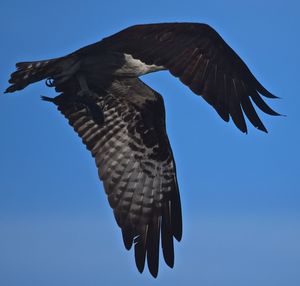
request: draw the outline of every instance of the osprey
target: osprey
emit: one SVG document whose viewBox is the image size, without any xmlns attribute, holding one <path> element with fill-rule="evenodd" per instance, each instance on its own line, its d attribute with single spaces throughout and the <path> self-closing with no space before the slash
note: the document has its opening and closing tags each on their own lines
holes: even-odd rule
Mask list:
<svg viewBox="0 0 300 286">
<path fill-rule="evenodd" d="M 155 277 L 158 275 L 159 247 L 161 243 L 164 260 L 168 266 L 174 267 L 174 251 L 173 238 L 180 242 L 182 235 L 182 220 L 180 199 L 176 175 L 176 168 L 170 144 L 166 133 L 164 104 L 161 95 L 138 78 L 147 73 L 163 70 L 169 71 L 196 94 L 201 96 L 215 109 L 222 119 L 228 122 L 230 118 L 243 133 L 247 132 L 245 116 L 257 129 L 268 132 L 253 107 L 253 103 L 264 112 L 270 115 L 279 115 L 264 102 L 261 95 L 270 98 L 277 98 L 261 85 L 238 55 L 232 50 L 215 30 L 206 24 L 190 23 L 162 23 L 132 26 L 100 41 L 59 58 L 32 62 L 21 62 L 16 64 L 17 70 L 11 74 L 10 85 L 5 92 L 12 92 L 23 89 L 29 84 L 45 79 L 48 86 L 54 87 L 60 94 L 54 98 L 42 97 L 43 100 L 54 103 L 58 109 L 69 121 L 95 159 L 99 174 L 117 223 L 121 229 L 125 246 L 128 250 L 134 245 L 135 260 L 138 270 L 142 273 L 146 259 L 150 273 Z"/>
</svg>

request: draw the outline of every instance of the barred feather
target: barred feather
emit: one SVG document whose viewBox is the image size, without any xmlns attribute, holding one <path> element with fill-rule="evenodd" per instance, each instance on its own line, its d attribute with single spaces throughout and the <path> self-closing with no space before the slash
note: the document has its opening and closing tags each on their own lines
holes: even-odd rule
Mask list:
<svg viewBox="0 0 300 286">
<path fill-rule="evenodd" d="M 48 60 L 29 62 L 21 62 L 16 64 L 17 70 L 11 74 L 11 78 L 9 80 L 10 86 L 6 89 L 5 93 L 13 92 L 17 90 L 21 90 L 30 84 L 41 80 L 46 79 L 52 76 L 57 72 L 55 64 L 57 61 L 57 59 Z"/>
<path fill-rule="evenodd" d="M 150 271 L 155 278 L 158 271 L 160 232 L 162 232 L 162 245 L 166 262 L 172 268 L 174 263 L 174 250 L 173 237 L 180 241 L 182 233 L 181 208 L 174 160 L 165 129 L 164 106 L 161 96 L 139 80 L 134 79 L 115 80 L 109 89 L 99 95 L 95 102 L 104 112 L 104 124 L 95 123 L 94 117 L 82 102 L 76 100 L 76 96 L 71 96 L 66 93 L 52 99 L 43 97 L 44 100 L 51 101 L 55 103 L 81 138 L 94 157 L 99 171 L 99 177 L 103 181 L 110 205 L 113 209 L 116 220 L 122 231 L 125 248 L 130 249 L 134 241 L 137 267 L 142 273 L 146 258 Z"/>
</svg>

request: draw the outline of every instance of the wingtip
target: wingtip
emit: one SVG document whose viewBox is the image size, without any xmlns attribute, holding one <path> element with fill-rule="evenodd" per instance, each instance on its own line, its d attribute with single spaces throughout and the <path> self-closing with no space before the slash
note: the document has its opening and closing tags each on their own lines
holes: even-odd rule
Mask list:
<svg viewBox="0 0 300 286">
<path fill-rule="evenodd" d="M 247 128 L 246 121 L 244 125 L 237 125 L 234 121 L 234 123 L 236 126 L 242 133 L 247 135 L 248 133 L 248 126 Z"/>
<path fill-rule="evenodd" d="M 145 245 L 144 236 L 142 239 L 139 235 L 137 238 L 136 236 L 134 243 L 135 243 L 134 246 L 135 260 L 136 266 L 139 272 L 141 273 L 144 271 L 145 263 L 146 252 Z"/>
<path fill-rule="evenodd" d="M 152 260 L 152 262 L 148 260 L 148 268 L 151 275 L 155 278 L 158 276 L 159 266 L 158 261 L 155 261 L 154 264 Z"/>
<path fill-rule="evenodd" d="M 126 241 L 126 244 L 124 240 L 123 243 L 124 241 L 124 245 L 127 251 L 128 250 L 129 251 L 131 249 L 132 245 L 132 243 L 127 243 Z"/>
<path fill-rule="evenodd" d="M 268 92 L 268 96 L 266 96 L 264 93 L 263 95 L 267 97 L 273 99 L 283 99 L 279 97 L 274 95 L 275 94 L 269 93 Z"/>
<path fill-rule="evenodd" d="M 248 134 L 248 130 L 246 125 L 244 126 L 237 125 L 235 121 L 234 123 L 235 125 L 238 129 L 238 130 L 242 132 L 242 133 L 247 135 Z"/>
<path fill-rule="evenodd" d="M 157 271 L 155 270 L 156 271 L 149 270 L 151 275 L 152 275 L 152 277 L 156 279 L 158 275 L 158 269 Z"/>
<path fill-rule="evenodd" d="M 140 274 L 141 273 L 142 274 L 143 273 L 145 264 L 143 263 L 137 263 L 137 260 L 136 262 L 136 266 Z"/>
<path fill-rule="evenodd" d="M 258 82 L 257 81 L 258 85 L 257 91 L 264 96 L 268 98 L 277 99 L 278 99 L 280 98 L 276 96 L 270 92 Z"/>
<path fill-rule="evenodd" d="M 268 134 L 268 131 L 264 126 L 262 127 L 255 126 L 257 127 L 254 127 L 261 131 L 267 134 Z"/>
<path fill-rule="evenodd" d="M 275 111 L 271 114 L 269 115 L 276 116 L 281 116 L 283 115 L 279 113 Z"/>
<path fill-rule="evenodd" d="M 158 275 L 158 271 L 149 269 L 149 273 L 150 273 L 152 277 L 156 279 Z M 138 267 L 140 266 L 136 265 L 138 270 L 140 274 L 142 274 L 144 270 L 144 266 Z"/>
<path fill-rule="evenodd" d="M 165 255 L 164 256 L 165 263 L 169 266 L 167 267 L 173 268 L 175 263 L 175 259 L 174 254 L 173 252 L 172 255 L 169 257 Z"/>
<path fill-rule="evenodd" d="M 12 93 L 13 92 L 12 87 L 13 86 L 9 86 L 9 87 L 5 89 L 4 93 L 6 94 L 7 93 Z"/>
<path fill-rule="evenodd" d="M 122 228 L 121 230 L 122 232 L 123 241 L 124 245 L 127 250 L 130 250 L 133 244 L 133 235 L 131 231 L 127 229 L 127 230 Z"/>
<path fill-rule="evenodd" d="M 182 232 L 178 232 L 180 233 L 173 233 L 174 236 L 177 241 L 180 242 L 182 239 Z"/>
</svg>

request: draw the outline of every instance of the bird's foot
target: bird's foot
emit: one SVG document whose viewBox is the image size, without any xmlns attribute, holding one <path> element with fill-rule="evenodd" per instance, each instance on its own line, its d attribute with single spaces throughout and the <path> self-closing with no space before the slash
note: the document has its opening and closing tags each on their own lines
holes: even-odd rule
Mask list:
<svg viewBox="0 0 300 286">
<path fill-rule="evenodd" d="M 93 98 L 94 95 L 93 92 L 88 89 L 81 89 L 78 93 L 77 91 L 77 96 L 81 98 Z"/>
<path fill-rule="evenodd" d="M 78 97 L 77 101 L 85 106 L 87 112 L 93 119 L 98 125 L 100 125 L 104 123 L 104 117 L 103 108 L 97 104 L 98 99 L 99 99 L 96 93 L 90 90 L 87 84 L 85 77 L 82 75 L 78 75 L 77 77 L 80 85 L 80 89 L 77 93 L 77 97 Z"/>
</svg>

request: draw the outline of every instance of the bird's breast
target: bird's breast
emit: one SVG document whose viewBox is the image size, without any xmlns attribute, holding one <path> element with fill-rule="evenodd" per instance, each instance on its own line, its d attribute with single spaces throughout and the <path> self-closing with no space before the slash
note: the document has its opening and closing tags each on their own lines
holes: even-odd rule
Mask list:
<svg viewBox="0 0 300 286">
<path fill-rule="evenodd" d="M 124 54 L 124 60 L 123 65 L 119 67 L 121 68 L 116 69 L 114 73 L 115 75 L 124 76 L 137 76 L 137 77 L 145 74 L 165 69 L 165 67 L 161 66 L 153 65 L 155 64 L 149 65 L 147 64 L 138 59 L 133 58 L 130 54 Z"/>
</svg>

